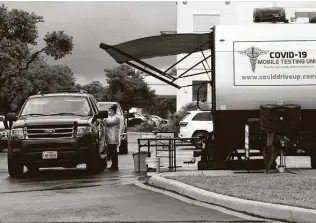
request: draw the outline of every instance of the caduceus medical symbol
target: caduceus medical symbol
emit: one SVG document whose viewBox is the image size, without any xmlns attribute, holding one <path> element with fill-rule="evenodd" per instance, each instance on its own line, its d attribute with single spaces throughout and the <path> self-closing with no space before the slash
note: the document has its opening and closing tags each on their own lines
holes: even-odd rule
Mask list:
<svg viewBox="0 0 316 223">
<path fill-rule="evenodd" d="M 249 57 L 252 71 L 255 72 L 257 60 L 259 56 L 263 55 L 268 53 L 270 51 L 265 51 L 253 46 L 252 46 L 243 51 L 236 51 L 242 55 L 245 55 Z"/>
</svg>

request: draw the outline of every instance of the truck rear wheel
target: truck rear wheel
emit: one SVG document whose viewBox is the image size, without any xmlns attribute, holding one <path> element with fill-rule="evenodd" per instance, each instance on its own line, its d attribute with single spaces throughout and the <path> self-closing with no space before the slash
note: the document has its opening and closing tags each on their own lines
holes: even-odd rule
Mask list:
<svg viewBox="0 0 316 223">
<path fill-rule="evenodd" d="M 107 165 L 107 160 L 105 155 L 104 158 L 102 158 L 98 147 L 98 151 L 96 148 L 92 148 L 89 155 L 88 160 L 86 163 L 86 169 L 89 173 L 96 174 L 101 172 L 105 169 Z"/>
<path fill-rule="evenodd" d="M 14 178 L 18 178 L 23 176 L 24 170 L 24 165 L 20 163 L 10 156 L 9 155 L 7 160 L 8 162 L 8 171 L 10 176 Z"/>
</svg>

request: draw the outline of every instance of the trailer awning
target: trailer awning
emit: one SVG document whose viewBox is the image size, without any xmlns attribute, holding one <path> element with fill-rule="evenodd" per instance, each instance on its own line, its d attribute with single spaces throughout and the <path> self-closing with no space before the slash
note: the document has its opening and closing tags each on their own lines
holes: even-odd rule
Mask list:
<svg viewBox="0 0 316 223">
<path fill-rule="evenodd" d="M 104 43 L 100 43 L 100 48 L 104 49 L 117 63 L 124 63 L 135 60 L 150 59 L 150 58 L 176 55 L 184 53 L 191 53 L 197 51 L 202 51 L 210 49 L 212 41 L 210 41 L 210 33 L 205 33 L 203 34 L 175 34 L 154 36 L 137 39 L 129 41 L 115 45 L 108 45 Z"/>
</svg>

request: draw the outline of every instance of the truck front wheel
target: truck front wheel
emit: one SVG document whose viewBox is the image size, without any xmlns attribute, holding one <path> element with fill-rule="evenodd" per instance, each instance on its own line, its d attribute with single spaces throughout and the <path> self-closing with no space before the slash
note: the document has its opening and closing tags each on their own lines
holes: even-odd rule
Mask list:
<svg viewBox="0 0 316 223">
<path fill-rule="evenodd" d="M 23 176 L 24 170 L 24 165 L 20 163 L 16 160 L 10 156 L 9 155 L 7 160 L 8 164 L 8 171 L 10 176 L 14 178 L 18 178 Z"/>
<path fill-rule="evenodd" d="M 316 153 L 312 154 L 310 158 L 311 160 L 311 167 L 312 169 L 316 169 Z"/>
</svg>

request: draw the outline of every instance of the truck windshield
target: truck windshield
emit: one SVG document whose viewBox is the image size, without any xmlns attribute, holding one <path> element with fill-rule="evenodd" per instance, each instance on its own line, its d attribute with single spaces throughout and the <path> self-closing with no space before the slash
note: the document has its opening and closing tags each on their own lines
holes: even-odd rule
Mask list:
<svg viewBox="0 0 316 223">
<path fill-rule="evenodd" d="M 87 116 L 91 115 L 91 112 L 89 104 L 86 98 L 82 97 L 70 96 L 50 96 L 46 97 L 41 97 L 28 99 L 28 100 L 21 113 L 21 116 L 34 115 L 44 115 L 42 116 L 49 115 L 70 115 Z"/>
</svg>

